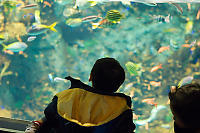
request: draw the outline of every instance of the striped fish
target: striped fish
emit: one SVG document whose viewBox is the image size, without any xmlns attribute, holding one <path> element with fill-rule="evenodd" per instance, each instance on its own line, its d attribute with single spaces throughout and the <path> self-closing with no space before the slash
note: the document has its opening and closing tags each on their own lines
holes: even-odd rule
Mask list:
<svg viewBox="0 0 200 133">
<path fill-rule="evenodd" d="M 126 68 L 128 72 L 132 75 L 132 74 L 136 76 L 140 75 L 139 76 L 142 74 L 141 73 L 141 67 L 142 69 L 141 63 L 137 64 L 136 64 L 132 62 L 128 61 L 125 65 Z"/>
<path fill-rule="evenodd" d="M 119 23 L 121 19 L 121 18 L 125 17 L 117 10 L 111 10 L 107 12 L 106 17 L 107 20 L 112 22 L 115 23 Z"/>
</svg>

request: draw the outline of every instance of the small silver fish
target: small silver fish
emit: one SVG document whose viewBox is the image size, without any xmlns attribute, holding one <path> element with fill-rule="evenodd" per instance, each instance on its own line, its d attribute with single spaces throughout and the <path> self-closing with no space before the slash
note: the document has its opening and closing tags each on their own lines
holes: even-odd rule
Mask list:
<svg viewBox="0 0 200 133">
<path fill-rule="evenodd" d="M 30 42 L 36 39 L 36 36 L 32 36 L 28 38 L 27 41 Z"/>
<path fill-rule="evenodd" d="M 51 82 L 54 82 L 53 77 L 53 75 L 52 74 L 48 74 L 48 77 Z"/>
</svg>

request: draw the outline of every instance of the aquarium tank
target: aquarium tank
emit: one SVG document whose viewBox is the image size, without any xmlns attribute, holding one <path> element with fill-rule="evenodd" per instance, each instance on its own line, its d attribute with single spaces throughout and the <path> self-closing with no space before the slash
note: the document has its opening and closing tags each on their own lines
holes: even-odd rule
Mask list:
<svg viewBox="0 0 200 133">
<path fill-rule="evenodd" d="M 185 1 L 175 0 L 146 1 L 140 0 L 96 0 L 92 1 L 82 0 L 0 0 L 0 105 L 0 117 L 5 117 L 32 121 L 40 118 L 44 115 L 43 111 L 50 102 L 55 94 L 69 88 L 70 83 L 64 80 L 65 76 L 70 76 L 80 80 L 87 84 L 92 85 L 88 80 L 92 66 L 98 58 L 111 57 L 117 59 L 125 70 L 126 76 L 125 82 L 121 86 L 118 91 L 132 97 L 133 118 L 137 128 L 135 133 L 166 133 L 173 132 L 173 121 L 169 106 L 168 94 L 171 86 L 176 85 L 183 77 L 192 76 L 196 78 L 200 78 L 200 24 L 200 3 L 196 0 Z"/>
</svg>

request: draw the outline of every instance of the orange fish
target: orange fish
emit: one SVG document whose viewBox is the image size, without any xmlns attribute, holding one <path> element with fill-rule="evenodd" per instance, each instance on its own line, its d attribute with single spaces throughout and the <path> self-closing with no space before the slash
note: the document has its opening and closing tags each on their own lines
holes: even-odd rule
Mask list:
<svg viewBox="0 0 200 133">
<path fill-rule="evenodd" d="M 134 90 L 130 91 L 130 95 L 128 95 L 132 98 L 134 95 L 134 91 L 132 91 Z"/>
<path fill-rule="evenodd" d="M 170 46 L 163 46 L 159 48 L 158 53 L 161 53 L 165 51 L 170 49 Z"/>
<path fill-rule="evenodd" d="M 19 54 L 23 54 L 23 51 L 19 51 Z"/>
<path fill-rule="evenodd" d="M 6 50 L 3 52 L 11 55 L 13 55 L 15 53 L 10 50 Z"/>
<path fill-rule="evenodd" d="M 97 23 L 91 23 L 92 25 L 92 29 L 100 28 L 104 28 L 100 26 L 103 25 L 103 24 L 108 22 L 108 20 L 106 19 L 104 19 L 99 22 Z"/>
<path fill-rule="evenodd" d="M 200 9 L 199 9 L 196 16 L 196 19 L 199 20 L 200 16 Z"/>
<path fill-rule="evenodd" d="M 182 47 L 185 47 L 190 48 L 192 46 L 189 44 L 183 44 Z"/>
<path fill-rule="evenodd" d="M 162 64 L 155 66 L 150 70 L 150 72 L 154 72 L 158 70 L 158 69 L 162 69 Z"/>
<path fill-rule="evenodd" d="M 191 44 L 183 44 L 182 47 L 185 47 L 190 48 L 194 46 L 196 46 L 194 45 L 198 43 L 198 41 L 197 43 L 195 39 L 192 43 L 191 41 Z"/>
<path fill-rule="evenodd" d="M 151 85 L 156 87 L 161 86 L 161 82 L 151 81 L 150 82 Z"/>
<path fill-rule="evenodd" d="M 44 3 L 44 7 L 48 6 L 51 7 L 52 6 L 49 2 L 45 1 L 42 3 Z"/>
<path fill-rule="evenodd" d="M 112 26 L 116 24 L 117 24 L 119 23 L 114 23 L 107 20 L 108 19 L 104 19 L 99 22 L 95 23 L 91 23 L 92 25 L 92 29 L 101 28 Z"/>
<path fill-rule="evenodd" d="M 150 84 L 148 84 L 148 86 L 147 90 L 151 90 Z"/>
<path fill-rule="evenodd" d="M 197 48 L 194 47 L 191 47 L 190 50 L 193 51 Z"/>
<path fill-rule="evenodd" d="M 147 98 L 145 99 L 142 100 L 143 104 L 144 102 L 151 105 L 157 106 L 157 103 L 155 103 L 155 98 Z"/>
</svg>

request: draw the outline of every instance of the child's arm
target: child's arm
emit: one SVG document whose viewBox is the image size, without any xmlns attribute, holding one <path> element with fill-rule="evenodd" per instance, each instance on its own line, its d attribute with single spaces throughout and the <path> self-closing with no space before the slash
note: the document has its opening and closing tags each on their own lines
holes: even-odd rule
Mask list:
<svg viewBox="0 0 200 133">
<path fill-rule="evenodd" d="M 45 115 L 42 119 L 34 121 L 32 121 L 40 126 L 44 124 L 43 123 L 47 121 L 46 116 L 45 118 Z"/>
<path fill-rule="evenodd" d="M 49 132 L 51 129 L 52 128 L 56 126 L 57 124 L 54 117 L 56 116 L 57 108 L 57 97 L 54 97 L 52 101 L 46 108 L 44 112 L 45 116 L 42 119 L 34 121 L 30 124 L 28 126 L 25 131 L 25 133 L 40 133 Z"/>
<path fill-rule="evenodd" d="M 28 125 L 25 131 L 25 133 L 35 133 L 43 124 L 46 120 L 46 118 L 44 117 L 41 119 L 36 121 L 32 121 L 32 123 Z"/>
</svg>

